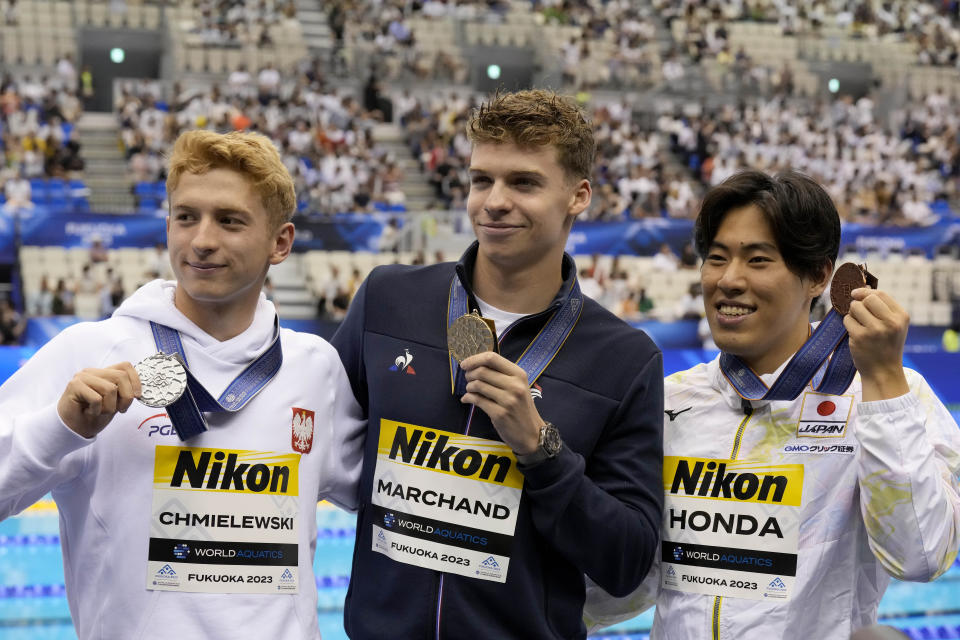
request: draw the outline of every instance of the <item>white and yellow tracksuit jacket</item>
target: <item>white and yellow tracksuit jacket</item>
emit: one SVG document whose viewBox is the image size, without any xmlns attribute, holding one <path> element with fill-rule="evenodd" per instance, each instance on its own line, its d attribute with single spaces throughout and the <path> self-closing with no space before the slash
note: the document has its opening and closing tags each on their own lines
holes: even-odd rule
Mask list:
<svg viewBox="0 0 960 640">
<path fill-rule="evenodd" d="M 652 640 L 824 640 L 849 638 L 851 631 L 875 622 L 878 604 L 891 578 L 928 582 L 945 572 L 955 560 L 960 544 L 960 429 L 919 373 L 906 369 L 911 392 L 895 399 L 863 403 L 859 374 L 841 397 L 814 393 L 809 386 L 796 400 L 745 403 L 725 379 L 716 360 L 667 377 L 665 385 L 664 450 L 665 496 L 662 555 L 640 588 L 626 598 L 613 598 L 590 584 L 584 618 L 591 631 L 627 619 L 656 604 Z M 790 562 L 795 560 L 795 577 L 779 574 Z M 776 557 L 773 570 L 755 566 Z M 770 386 L 781 370 L 761 378 Z"/>
</svg>

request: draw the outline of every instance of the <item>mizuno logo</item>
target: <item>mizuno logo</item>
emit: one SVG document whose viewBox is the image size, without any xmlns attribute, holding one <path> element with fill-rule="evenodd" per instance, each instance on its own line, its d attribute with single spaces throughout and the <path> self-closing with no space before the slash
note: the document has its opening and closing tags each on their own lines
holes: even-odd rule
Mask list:
<svg viewBox="0 0 960 640">
<path fill-rule="evenodd" d="M 670 418 L 670 422 L 672 422 L 681 414 L 692 409 L 692 406 L 684 409 L 678 410 L 680 411 L 675 411 L 667 409 L 664 410 L 664 413 Z"/>
</svg>

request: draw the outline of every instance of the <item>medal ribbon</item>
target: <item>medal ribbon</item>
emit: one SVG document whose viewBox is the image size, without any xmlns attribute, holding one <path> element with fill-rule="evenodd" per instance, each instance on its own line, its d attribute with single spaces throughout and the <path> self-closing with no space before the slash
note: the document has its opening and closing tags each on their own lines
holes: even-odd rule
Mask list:
<svg viewBox="0 0 960 640">
<path fill-rule="evenodd" d="M 203 432 L 207 429 L 202 412 L 236 412 L 243 408 L 277 373 L 283 361 L 278 319 L 275 315 L 274 323 L 273 340 L 269 348 L 249 365 L 228 385 L 219 398 L 215 399 L 190 372 L 179 332 L 169 327 L 154 322 L 150 322 L 157 349 L 166 354 L 177 354 L 185 367 L 187 378 L 187 386 L 182 396 L 166 408 L 169 417 L 180 439 L 184 441 Z"/>
<path fill-rule="evenodd" d="M 576 278 L 569 295 L 562 305 L 553 314 L 544 326 L 527 347 L 516 363 L 526 372 L 529 386 L 533 385 L 559 351 L 577 323 L 583 308 L 583 297 Z M 456 319 L 469 313 L 468 295 L 458 276 L 454 275 L 451 284 L 448 302 L 447 327 L 449 329 Z M 457 360 L 450 355 L 451 392 L 460 397 L 466 393 L 466 382 Z"/>
<path fill-rule="evenodd" d="M 792 400 L 797 397 L 829 358 L 829 363 L 819 383 L 813 390 L 826 394 L 840 395 L 848 388 L 856 372 L 849 350 L 848 341 L 849 337 L 843 325 L 843 316 L 832 309 L 796 354 L 792 357 L 779 377 L 769 388 L 744 362 L 734 355 L 722 352 L 719 363 L 722 373 L 741 397 L 750 400 Z"/>
</svg>

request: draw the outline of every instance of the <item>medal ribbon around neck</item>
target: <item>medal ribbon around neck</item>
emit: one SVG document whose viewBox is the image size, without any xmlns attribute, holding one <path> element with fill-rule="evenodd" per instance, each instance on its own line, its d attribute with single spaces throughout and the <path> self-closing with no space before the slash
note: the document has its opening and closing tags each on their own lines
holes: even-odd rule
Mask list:
<svg viewBox="0 0 960 640">
<path fill-rule="evenodd" d="M 736 355 L 721 353 L 719 364 L 722 373 L 742 398 L 749 400 L 793 400 L 799 395 L 829 358 L 829 363 L 818 384 L 813 385 L 814 391 L 831 395 L 840 395 L 848 388 L 856 373 L 848 345 L 849 337 L 843 323 L 843 318 L 849 310 L 850 291 L 858 286 L 869 286 L 875 289 L 878 283 L 876 278 L 862 267 L 848 263 L 841 266 L 837 273 L 842 274 L 840 278 L 835 276 L 830 288 L 833 295 L 834 288 L 846 290 L 844 294 L 833 299 L 834 306 L 797 353 L 793 356 L 772 386 L 768 387 L 757 374 Z M 851 283 L 849 279 L 852 268 L 861 271 L 861 281 Z"/>
<path fill-rule="evenodd" d="M 279 370 L 283 360 L 279 329 L 279 319 L 275 316 L 274 321 L 273 340 L 269 348 L 242 371 L 227 387 L 219 398 L 215 399 L 190 372 L 179 332 L 169 327 L 154 322 L 150 323 L 158 350 L 164 353 L 178 355 L 185 367 L 187 378 L 187 387 L 181 397 L 166 408 L 169 417 L 181 440 L 185 441 L 205 431 L 207 427 L 202 412 L 235 412 L 241 409 L 266 386 Z"/>
<path fill-rule="evenodd" d="M 570 294 L 561 306 L 550 318 L 538 334 L 534 338 L 516 362 L 527 374 L 528 383 L 531 387 L 558 353 L 578 321 L 583 307 L 583 297 L 578 284 L 575 278 Z M 458 318 L 469 313 L 468 295 L 458 277 L 454 275 L 451 283 L 448 301 L 447 326 L 448 331 Z M 466 392 L 466 380 L 456 359 L 450 354 L 451 393 L 462 397 Z M 503 332 L 505 336 L 510 327 Z"/>
</svg>

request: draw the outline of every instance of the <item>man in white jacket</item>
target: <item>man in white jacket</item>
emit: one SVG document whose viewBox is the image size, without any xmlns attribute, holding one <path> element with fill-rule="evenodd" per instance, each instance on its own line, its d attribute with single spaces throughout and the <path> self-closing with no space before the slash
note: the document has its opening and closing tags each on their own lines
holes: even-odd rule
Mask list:
<svg viewBox="0 0 960 640">
<path fill-rule="evenodd" d="M 259 135 L 197 131 L 183 134 L 174 147 L 167 186 L 169 195 L 168 242 L 175 282 L 153 281 L 136 292 L 106 321 L 73 325 L 47 344 L 0 388 L 0 518 L 15 514 L 50 492 L 59 507 L 67 596 L 80 639 L 176 638 L 180 640 L 252 637 L 319 639 L 316 588 L 312 567 L 316 537 L 315 504 L 323 497 L 347 508 L 355 507 L 364 424 L 335 349 L 318 337 L 277 328 L 275 309 L 260 292 L 269 267 L 288 257 L 295 234 L 290 218 L 295 208 L 294 185 L 270 141 Z M 153 408 L 137 401 L 157 380 L 141 379 L 132 365 L 160 351 L 177 351 L 191 377 L 185 396 L 167 408 Z M 191 426 L 201 432 L 182 441 Z M 182 409 L 193 397 L 199 408 Z"/>
<path fill-rule="evenodd" d="M 920 374 L 901 366 L 909 317 L 888 293 L 865 286 L 868 276 L 849 264 L 860 285 L 833 281 L 834 310 L 813 333 L 808 312 L 833 275 L 840 239 L 839 217 L 828 195 L 813 180 L 792 171 L 773 177 L 751 170 L 729 178 L 706 194 L 695 228 L 697 249 L 704 261 L 701 273 L 706 317 L 721 355 L 715 360 L 669 376 L 665 381 L 664 472 L 665 507 L 659 562 L 636 593 L 617 600 L 592 586 L 584 613 L 593 631 L 656 605 L 652 637 L 656 640 L 847 640 L 854 630 L 875 623 L 878 604 L 891 578 L 928 582 L 947 570 L 957 556 L 960 528 L 960 429 Z M 832 351 L 831 364 L 819 364 Z"/>
</svg>

